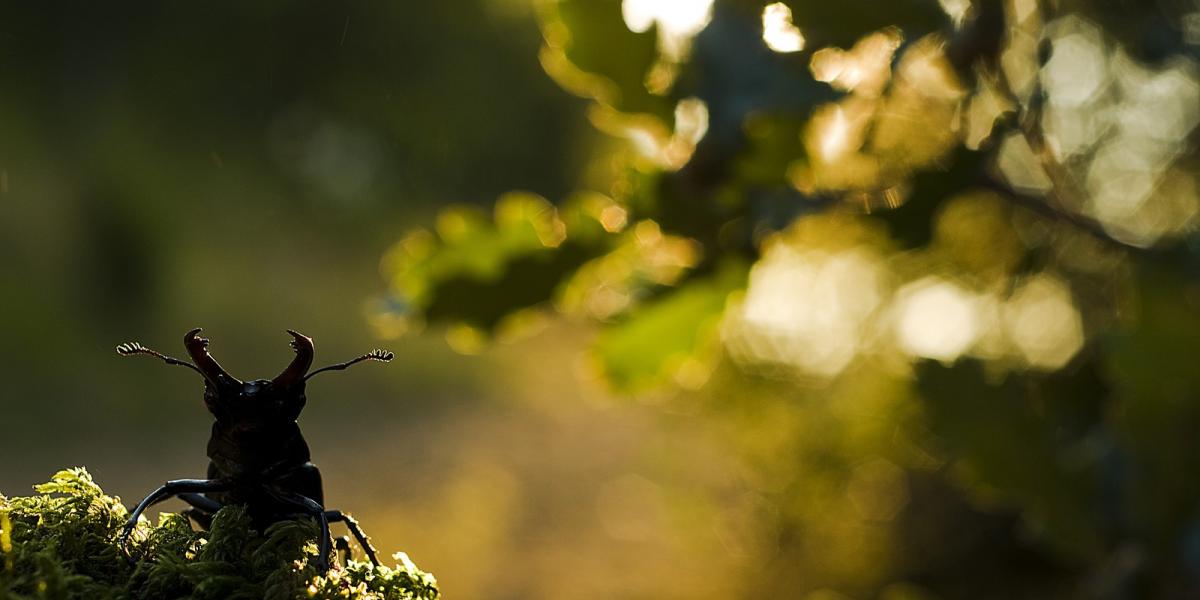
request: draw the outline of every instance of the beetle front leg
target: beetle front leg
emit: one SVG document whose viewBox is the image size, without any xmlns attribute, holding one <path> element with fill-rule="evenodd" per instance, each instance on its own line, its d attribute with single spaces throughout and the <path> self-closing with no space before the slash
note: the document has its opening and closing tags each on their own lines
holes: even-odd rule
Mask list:
<svg viewBox="0 0 1200 600">
<path fill-rule="evenodd" d="M 329 527 L 329 520 L 322 505 L 309 497 L 298 494 L 285 492 L 267 487 L 266 492 L 277 501 L 287 506 L 297 509 L 302 513 L 317 519 L 320 527 L 320 538 L 318 542 L 318 554 L 317 567 L 319 572 L 323 574 L 327 572 L 330 566 L 331 550 L 331 539 Z"/>
<path fill-rule="evenodd" d="M 179 499 L 196 509 L 201 510 L 207 513 L 214 514 L 220 510 L 223 506 L 221 503 L 200 493 L 187 492 L 178 494 Z"/>
<path fill-rule="evenodd" d="M 144 498 L 132 512 L 128 520 L 122 529 L 118 542 L 120 549 L 124 552 L 129 538 L 143 512 L 151 506 L 180 494 L 225 491 L 233 487 L 232 482 L 226 479 L 204 480 L 194 479 L 170 480 L 159 488 Z M 126 552 L 126 558 L 132 562 L 132 558 Z"/>
<path fill-rule="evenodd" d="M 341 564 L 344 566 L 348 565 L 351 556 L 350 541 L 349 536 L 340 536 L 334 540 L 334 548 L 337 553 Z"/>
<path fill-rule="evenodd" d="M 216 513 L 225 505 L 200 493 L 184 493 L 177 495 L 179 499 L 188 504 L 191 508 L 187 509 L 182 513 L 200 525 L 202 529 L 207 530 L 211 528 L 211 522 Z"/>
<path fill-rule="evenodd" d="M 330 523 L 344 522 L 351 533 L 356 539 L 374 566 L 380 566 L 380 562 L 377 558 L 375 549 L 371 544 L 369 539 L 362 530 L 356 520 L 349 515 L 337 510 L 330 510 L 325 512 L 325 516 Z"/>
</svg>

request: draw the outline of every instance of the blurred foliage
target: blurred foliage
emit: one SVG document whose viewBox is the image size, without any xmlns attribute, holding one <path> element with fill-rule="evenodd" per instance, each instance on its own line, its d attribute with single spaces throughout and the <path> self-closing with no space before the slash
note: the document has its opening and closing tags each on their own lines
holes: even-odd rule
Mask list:
<svg viewBox="0 0 1200 600">
<path fill-rule="evenodd" d="M 548 0 L 535 3 L 544 38 L 541 65 L 563 89 L 591 100 L 588 120 L 610 139 L 597 145 L 577 192 L 557 205 L 527 192 L 501 198 L 491 219 L 455 207 L 441 211 L 435 233 L 416 231 L 397 243 L 383 261 L 390 285 L 370 316 L 384 336 L 441 326 L 454 349 L 476 353 L 490 337 L 510 341 L 552 312 L 598 326 L 590 362 L 614 390 L 661 398 L 673 411 L 702 409 L 735 453 L 754 466 L 747 492 L 757 499 L 739 515 L 739 547 L 757 561 L 758 578 L 744 589 L 766 597 L 995 597 L 1182 597 L 1200 592 L 1200 485 L 1194 483 L 1200 376 L 1191 366 L 1200 334 L 1197 135 L 1200 108 L 1200 7 L 1193 4 L 958 0 L 893 2 Z"/>
<path fill-rule="evenodd" d="M 312 520 L 281 521 L 258 534 L 241 506 L 222 509 L 215 517 L 210 532 L 195 532 L 185 516 L 164 513 L 156 526 L 140 521 L 129 550 L 138 561 L 127 561 L 116 541 L 129 513 L 117 499 L 105 495 L 83 468 L 57 472 L 50 482 L 36 486 L 37 496 L 0 498 L 0 599 L 38 598 L 56 599 L 81 598 L 202 598 L 225 599 L 348 598 L 410 600 L 435 600 L 439 595 L 435 580 L 402 556 L 403 565 L 392 568 L 354 561 L 320 576 L 309 562 L 316 554 L 315 540 L 320 531 Z"/>
<path fill-rule="evenodd" d="M 114 366 L 113 344 L 134 337 L 156 346 L 197 324 L 218 336 L 222 361 L 237 375 L 274 374 L 289 358 L 279 330 L 305 330 L 330 360 L 359 354 L 369 334 L 405 335 L 392 368 L 313 382 L 303 423 L 334 503 L 355 508 L 382 547 L 402 543 L 458 597 L 583 598 L 1135 598 L 1200 596 L 1200 490 L 1194 482 L 1200 375 L 1190 366 L 1198 336 L 1196 135 L 1200 22 L 1194 1 L 1011 0 L 786 1 L 724 0 L 480 0 L 463 3 L 10 3 L 0 23 L 0 256 L 0 375 L 4 378 L 1 486 L 22 485 L 57 465 L 87 463 L 115 489 L 138 494 L 165 475 L 199 475 L 207 430 L 197 382 L 154 364 Z M 362 307 L 381 265 L 389 287 Z"/>
</svg>

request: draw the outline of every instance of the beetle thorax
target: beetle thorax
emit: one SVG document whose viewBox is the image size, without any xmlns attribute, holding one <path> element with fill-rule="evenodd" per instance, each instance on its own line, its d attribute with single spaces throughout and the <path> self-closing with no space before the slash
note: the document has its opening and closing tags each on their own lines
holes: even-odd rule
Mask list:
<svg viewBox="0 0 1200 600">
<path fill-rule="evenodd" d="M 218 422 L 229 430 L 261 431 L 274 429 L 295 421 L 306 403 L 303 383 L 282 387 L 270 380 L 261 379 L 244 382 L 230 382 L 215 386 L 206 384 L 205 403 Z"/>
<path fill-rule="evenodd" d="M 303 383 L 284 388 L 269 380 L 252 380 L 232 385 L 212 386 L 206 387 L 205 400 L 210 410 L 216 418 L 208 448 L 208 455 L 222 473 L 231 475 L 242 472 L 254 472 L 280 463 L 301 464 L 309 460 L 309 453 L 296 420 L 305 402 Z"/>
</svg>

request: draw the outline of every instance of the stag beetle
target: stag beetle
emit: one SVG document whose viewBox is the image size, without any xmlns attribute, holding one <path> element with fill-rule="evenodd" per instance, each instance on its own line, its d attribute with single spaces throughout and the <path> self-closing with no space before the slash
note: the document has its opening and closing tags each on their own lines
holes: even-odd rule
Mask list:
<svg viewBox="0 0 1200 600">
<path fill-rule="evenodd" d="M 288 329 L 293 341 L 289 342 L 296 356 L 284 371 L 271 380 L 240 381 L 227 373 L 208 352 L 209 340 L 199 336 L 199 327 L 184 335 L 184 345 L 193 362 L 172 358 L 131 341 L 115 348 L 120 356 L 147 355 L 196 371 L 205 379 L 204 403 L 215 419 L 206 452 L 210 460 L 206 479 L 172 479 L 146 497 L 132 512 L 120 535 L 120 547 L 124 549 L 140 515 L 150 506 L 176 496 L 191 506 L 185 513 L 203 527 L 208 528 L 215 513 L 224 505 L 245 505 L 255 527 L 262 529 L 275 522 L 303 515 L 315 518 L 320 526 L 318 571 L 327 572 L 330 562 L 329 523 L 344 522 L 374 565 L 380 565 L 373 547 L 354 519 L 338 510 L 325 510 L 320 471 L 310 460 L 310 452 L 296 421 L 306 403 L 305 384 L 308 379 L 324 371 L 343 370 L 361 361 L 391 361 L 394 353 L 377 349 L 349 361 L 309 371 L 314 357 L 313 339 Z"/>
</svg>

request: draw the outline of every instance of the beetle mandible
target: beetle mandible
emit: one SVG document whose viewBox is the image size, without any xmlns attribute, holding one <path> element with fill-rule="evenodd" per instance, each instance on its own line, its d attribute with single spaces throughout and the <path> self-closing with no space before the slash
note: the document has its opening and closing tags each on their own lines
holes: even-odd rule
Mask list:
<svg viewBox="0 0 1200 600">
<path fill-rule="evenodd" d="M 171 480 L 150 494 L 133 510 L 120 535 L 120 547 L 124 549 L 140 515 L 150 506 L 176 496 L 191 506 L 185 513 L 207 529 L 215 512 L 227 504 L 245 505 L 255 526 L 261 529 L 274 522 L 303 515 L 315 518 L 320 526 L 318 571 L 327 572 L 330 559 L 329 523 L 344 522 L 372 562 L 379 565 L 374 549 L 354 519 L 338 510 L 325 510 L 320 472 L 310 460 L 310 452 L 296 421 L 306 402 L 305 381 L 321 372 L 344 369 L 363 361 L 391 361 L 394 353 L 377 349 L 349 361 L 310 371 L 314 355 L 313 339 L 291 330 L 286 330 L 292 337 L 290 344 L 296 355 L 288 367 L 272 380 L 241 381 L 228 374 L 207 351 L 209 341 L 201 336 L 199 327 L 184 335 L 184 345 L 193 362 L 182 361 L 149 349 L 134 341 L 116 347 L 120 356 L 145 355 L 194 370 L 205 379 L 204 403 L 215 419 L 206 452 L 210 460 L 206 479 Z"/>
</svg>

